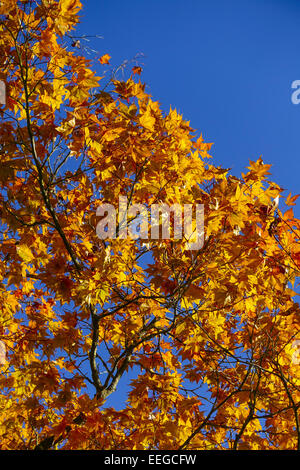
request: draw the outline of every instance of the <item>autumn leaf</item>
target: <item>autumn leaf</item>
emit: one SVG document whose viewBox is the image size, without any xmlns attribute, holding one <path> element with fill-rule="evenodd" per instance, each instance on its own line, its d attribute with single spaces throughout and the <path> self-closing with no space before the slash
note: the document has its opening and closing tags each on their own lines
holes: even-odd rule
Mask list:
<svg viewBox="0 0 300 470">
<path fill-rule="evenodd" d="M 101 56 L 99 60 L 101 64 L 109 64 L 109 59 L 110 61 L 111 57 L 109 54 L 103 54 L 105 55 Z"/>
<path fill-rule="evenodd" d="M 141 75 L 142 69 L 140 66 L 134 66 L 132 69 L 133 74 Z"/>
<path fill-rule="evenodd" d="M 34 256 L 31 251 L 29 247 L 26 245 L 19 245 L 17 248 L 17 252 L 20 257 L 23 261 L 27 262 L 31 262 L 34 258 Z"/>
<path fill-rule="evenodd" d="M 285 201 L 285 204 L 289 206 L 293 206 L 295 205 L 295 201 L 297 200 L 300 195 L 299 194 L 294 196 L 293 195 L 292 197 L 290 192 Z"/>
<path fill-rule="evenodd" d="M 151 111 L 150 107 L 148 107 L 145 113 L 142 114 L 139 119 L 140 124 L 146 129 L 150 131 L 154 131 L 155 119 L 152 114 Z"/>
</svg>

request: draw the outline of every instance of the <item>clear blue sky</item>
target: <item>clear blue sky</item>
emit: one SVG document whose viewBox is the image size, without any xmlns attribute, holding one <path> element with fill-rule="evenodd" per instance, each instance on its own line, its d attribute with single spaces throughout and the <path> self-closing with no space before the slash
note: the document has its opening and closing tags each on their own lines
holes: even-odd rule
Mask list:
<svg viewBox="0 0 300 470">
<path fill-rule="evenodd" d="M 291 99 L 291 83 L 300 78 L 300 1 L 296 0 L 134 0 L 82 0 L 85 9 L 81 12 L 82 22 L 77 31 L 81 34 L 98 34 L 104 37 L 89 43 L 102 54 L 108 53 L 112 56 L 111 65 L 116 66 L 140 52 L 144 54 L 142 80 L 147 83 L 147 89 L 167 113 L 170 106 L 175 107 L 208 142 L 215 142 L 211 152 L 217 165 L 232 168 L 232 172 L 238 176 L 248 164 L 249 159 L 256 160 L 261 154 L 265 163 L 272 163 L 273 180 L 294 194 L 300 192 L 298 181 L 300 166 L 300 105 L 293 105 Z M 299 208 L 294 212 L 300 216 Z"/>
<path fill-rule="evenodd" d="M 238 176 L 248 165 L 249 160 L 256 160 L 261 155 L 265 163 L 272 164 L 272 179 L 293 194 L 300 193 L 299 181 L 300 161 L 300 105 L 291 104 L 292 82 L 300 78 L 300 0 L 294 0 L 128 0 L 83 0 L 82 23 L 78 29 L 78 34 L 101 35 L 103 39 L 92 40 L 90 45 L 99 51 L 99 55 L 110 53 L 112 66 L 119 66 L 125 59 L 130 60 L 138 53 L 144 53 L 142 80 L 147 83 L 147 91 L 161 104 L 164 111 L 168 112 L 170 105 L 178 110 L 208 142 L 214 142 L 211 152 L 217 165 L 232 169 L 232 173 Z M 118 393 L 108 401 L 118 407 Z M 104 74 L 100 64 L 97 70 L 100 75 Z M 294 213 L 300 218 L 299 206 Z M 126 377 L 122 384 L 125 389 Z"/>
</svg>

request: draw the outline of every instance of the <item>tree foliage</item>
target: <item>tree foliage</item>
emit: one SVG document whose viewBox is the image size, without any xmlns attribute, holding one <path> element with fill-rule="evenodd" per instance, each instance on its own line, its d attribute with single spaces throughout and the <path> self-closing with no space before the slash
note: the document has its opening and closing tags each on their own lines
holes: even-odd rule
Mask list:
<svg viewBox="0 0 300 470">
<path fill-rule="evenodd" d="M 294 217 L 292 208 L 297 197 L 290 194 L 284 201 L 290 208 L 282 212 L 277 205 L 283 206 L 283 189 L 269 179 L 269 166 L 260 159 L 252 162 L 240 179 L 212 163 L 209 155 L 211 144 L 205 143 L 174 108 L 167 115 L 146 91 L 139 77 L 141 67 L 135 66 L 127 81 L 97 77 L 90 62 L 74 44 L 71 34 L 79 20 L 80 0 L 2 0 L 0 8 L 0 79 L 6 83 L 6 105 L 0 107 L 0 180 L 1 232 L 0 337 L 2 349 L 0 371 L 0 449 L 300 449 L 299 407 L 300 403 L 298 347 L 300 310 L 294 289 L 300 269 L 299 220 Z M 127 196 L 128 204 L 205 204 L 205 240 L 201 250 L 188 250 L 184 239 L 148 240 L 125 238 L 101 240 L 96 235 L 96 209 L 102 201 L 118 205 L 119 196 Z M 118 409 L 108 405 L 106 400 L 126 382 L 130 390 Z M 104 53 L 97 62 L 102 71 L 108 66 L 110 56 Z"/>
</svg>

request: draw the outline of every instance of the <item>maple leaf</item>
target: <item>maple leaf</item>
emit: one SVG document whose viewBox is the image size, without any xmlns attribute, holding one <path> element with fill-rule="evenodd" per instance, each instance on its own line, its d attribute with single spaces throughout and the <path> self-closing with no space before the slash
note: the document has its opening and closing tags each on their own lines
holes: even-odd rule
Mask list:
<svg viewBox="0 0 300 470">
<path fill-rule="evenodd" d="M 32 253 L 30 249 L 27 245 L 19 245 L 17 248 L 18 255 L 26 262 L 29 262 L 33 260 L 34 259 L 34 255 Z"/>
<path fill-rule="evenodd" d="M 295 205 L 295 201 L 297 200 L 300 195 L 299 194 L 294 196 L 293 195 L 292 197 L 290 192 L 286 199 L 285 204 L 289 206 L 293 206 Z"/>
<path fill-rule="evenodd" d="M 150 107 L 148 105 L 146 112 L 141 115 L 139 119 L 140 124 L 146 129 L 150 131 L 154 131 L 155 119 L 156 118 L 152 115 Z"/>
<path fill-rule="evenodd" d="M 109 54 L 103 54 L 105 55 L 101 56 L 99 60 L 101 64 L 109 64 L 109 59 L 110 61 L 111 57 Z"/>
<path fill-rule="evenodd" d="M 141 75 L 142 69 L 140 66 L 134 66 L 132 69 L 133 74 Z"/>
</svg>

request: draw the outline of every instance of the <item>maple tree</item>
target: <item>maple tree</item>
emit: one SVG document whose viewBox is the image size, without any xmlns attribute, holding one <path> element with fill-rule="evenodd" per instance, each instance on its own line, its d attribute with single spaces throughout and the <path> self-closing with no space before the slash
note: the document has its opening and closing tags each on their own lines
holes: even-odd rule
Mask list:
<svg viewBox="0 0 300 470">
<path fill-rule="evenodd" d="M 146 91 L 139 77 L 142 68 L 135 66 L 126 82 L 114 76 L 107 82 L 92 71 L 92 64 L 74 44 L 71 34 L 79 20 L 80 1 L 76 0 L 2 0 L 0 7 L 0 79 L 6 83 L 6 104 L 0 107 L 1 306 L 0 329 L 1 350 L 0 377 L 0 449 L 300 449 L 300 380 L 298 351 L 300 310 L 294 289 L 300 269 L 299 220 L 294 217 L 293 210 L 297 196 L 283 197 L 281 187 L 268 179 L 270 166 L 257 159 L 239 178 L 210 162 L 210 147 L 174 109 L 166 115 Z M 205 241 L 200 250 L 187 250 L 184 239 L 147 240 L 128 238 L 99 239 L 96 232 L 97 221 L 96 212 L 101 200 L 118 206 L 119 196 L 127 196 L 128 204 L 140 203 L 148 207 L 158 202 L 169 204 L 205 204 Z M 107 400 L 127 377 L 130 390 L 120 411 L 108 405 Z M 108 67 L 110 56 L 106 53 L 98 57 L 98 67 Z M 278 206 L 278 200 L 289 207 L 284 213 Z"/>
</svg>

